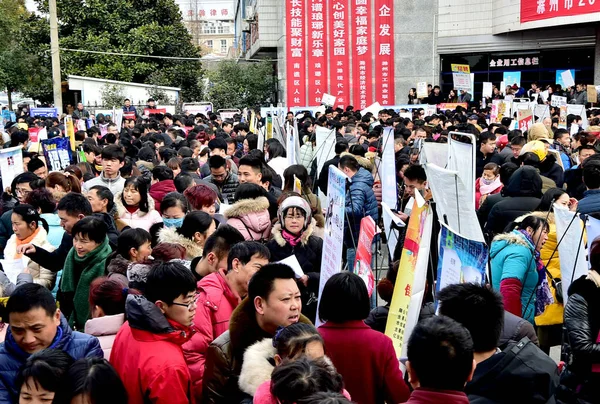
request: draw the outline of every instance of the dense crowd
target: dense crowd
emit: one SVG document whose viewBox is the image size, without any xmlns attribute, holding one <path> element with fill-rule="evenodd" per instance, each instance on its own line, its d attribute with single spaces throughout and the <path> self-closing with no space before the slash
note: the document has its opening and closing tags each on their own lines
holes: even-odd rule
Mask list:
<svg viewBox="0 0 600 404">
<path fill-rule="evenodd" d="M 558 107 L 525 132 L 515 129 L 514 117 L 490 123 L 490 107 L 448 110 L 426 116 L 423 108 L 400 112 L 383 108 L 377 115 L 339 108 L 289 114 L 277 122 L 282 133 L 297 125 L 300 144 L 296 165 L 288 163 L 285 142 L 267 132 L 267 123 L 258 110 L 223 120 L 216 114 L 140 114 L 127 103 L 121 129 L 104 116 L 94 116 L 80 104 L 72 114 L 75 119 L 89 119 L 93 126 L 76 132 L 72 164 L 60 171 L 51 171 L 45 158 L 30 147 L 28 128 L 46 128 L 49 138 L 68 136 L 62 119 L 23 115 L 5 125 L 4 147 L 23 146 L 24 170 L 1 195 L 0 248 L 4 270 L 0 272 L 2 342 L 0 346 L 0 403 L 330 403 L 591 403 L 600 401 L 600 240 L 590 240 L 590 272 L 571 284 L 567 301 L 560 288 L 560 261 L 553 207 L 590 215 L 600 211 L 600 114 L 590 109 L 584 131 L 582 116 L 568 115 L 566 127 L 559 127 Z M 418 321 L 407 339 L 407 357 L 399 358 L 386 329 L 406 229 L 401 227 L 397 248 L 387 254 L 385 233 L 373 242 L 373 255 L 389 254 L 389 263 L 372 296 L 354 267 L 361 219 L 368 216 L 381 225 L 383 130 L 393 128 L 398 203 L 393 210 L 406 224 L 417 193 L 434 206 L 436 197 L 429 189 L 421 157 L 424 143 L 463 139 L 454 132 L 473 134 L 477 140 L 474 208 L 489 246 L 491 278 L 487 284 L 451 284 L 435 295 L 436 270 L 428 270 L 426 290 Z M 318 195 L 327 196 L 329 167 L 337 167 L 348 177 L 341 270 L 320 287 L 326 212 Z M 335 138 L 333 159 L 318 163 L 317 127 L 327 128 Z M 549 355 L 551 347 L 562 346 L 563 359 L 558 365 Z M 292 256 L 298 261 L 302 275 L 280 262 Z M 437 268 L 436 238 L 434 234 L 429 267 Z M 19 268 L 16 278 L 10 277 L 8 265 Z M 441 96 L 436 85 L 429 97 Z"/>
</svg>

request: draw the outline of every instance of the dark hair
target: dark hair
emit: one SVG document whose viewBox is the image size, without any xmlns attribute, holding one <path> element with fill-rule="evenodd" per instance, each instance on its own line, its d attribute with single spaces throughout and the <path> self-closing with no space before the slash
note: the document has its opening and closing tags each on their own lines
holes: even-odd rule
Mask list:
<svg viewBox="0 0 600 404">
<path fill-rule="evenodd" d="M 151 268 L 148 274 L 146 285 L 145 295 L 148 300 L 153 303 L 160 300 L 170 305 L 178 297 L 187 293 L 196 291 L 196 281 L 190 270 L 180 263 L 176 262 L 164 262 L 156 265 Z"/>
<path fill-rule="evenodd" d="M 600 188 L 600 159 L 595 159 L 589 158 L 582 164 L 583 172 L 583 181 L 585 185 L 588 189 L 596 189 Z"/>
<path fill-rule="evenodd" d="M 92 208 L 90 203 L 85 196 L 79 193 L 69 192 L 59 201 L 57 206 L 57 210 L 61 211 L 65 211 L 69 216 L 75 217 L 81 214 L 81 215 L 88 216 L 92 214 Z"/>
<path fill-rule="evenodd" d="M 125 158 L 125 154 L 122 148 L 116 145 L 109 145 L 102 149 L 102 151 L 101 156 L 103 160 L 117 160 L 120 162 L 124 162 Z"/>
<path fill-rule="evenodd" d="M 181 193 L 177 192 L 170 192 L 164 196 L 160 204 L 160 210 L 162 215 L 167 209 L 178 206 L 180 207 L 184 213 L 188 213 L 189 209 L 188 200 Z"/>
<path fill-rule="evenodd" d="M 187 158 L 183 158 L 180 165 L 183 172 L 195 172 L 199 169 L 199 165 L 198 160 L 195 159 L 190 157 L 185 157 Z"/>
<path fill-rule="evenodd" d="M 174 178 L 172 169 L 166 166 L 156 166 L 152 171 L 153 180 L 154 179 L 159 181 L 172 180 Z"/>
<path fill-rule="evenodd" d="M 102 244 L 106 238 L 108 230 L 107 226 L 104 221 L 94 216 L 87 216 L 78 221 L 72 228 L 71 234 L 74 238 L 77 235 L 86 236 L 92 241 L 98 244 Z"/>
<path fill-rule="evenodd" d="M 38 169 L 46 166 L 45 162 L 41 159 L 37 157 L 32 157 L 28 164 L 27 165 L 27 171 L 32 173 Z"/>
<path fill-rule="evenodd" d="M 62 378 L 74 361 L 71 356 L 61 349 L 46 349 L 30 356 L 21 368 L 14 384 L 19 393 L 25 383 L 31 389 L 33 386 L 29 383 L 33 383 L 35 387 L 41 386 L 44 390 L 56 393 L 60 388 Z"/>
<path fill-rule="evenodd" d="M 152 250 L 152 256 L 156 262 L 161 261 L 169 261 L 173 259 L 185 259 L 186 255 L 186 251 L 185 247 L 180 244 L 166 243 L 159 243 Z"/>
<path fill-rule="evenodd" d="M 138 290 L 125 287 L 122 283 L 114 279 L 102 276 L 95 279 L 91 282 L 89 289 L 89 303 L 91 308 L 97 306 L 101 308 L 106 316 L 125 313 L 125 307 L 126 299 L 129 294 L 137 295 L 141 294 Z"/>
<path fill-rule="evenodd" d="M 283 177 L 284 183 L 284 187 L 283 191 L 292 191 L 294 186 L 294 175 L 300 181 L 302 185 L 302 189 L 310 189 L 308 182 L 309 178 L 307 168 L 300 164 L 294 164 L 296 165 L 291 165 L 284 170 Z"/>
<path fill-rule="evenodd" d="M 367 289 L 364 281 L 356 274 L 349 272 L 342 272 L 334 275 L 327 281 L 322 291 L 318 315 L 322 322 L 330 321 L 334 323 L 341 323 L 353 320 L 363 320 L 368 317 L 370 310 L 370 302 Z M 344 305 L 344 310 L 340 310 L 340 304 Z"/>
<path fill-rule="evenodd" d="M 260 258 L 264 258 L 268 260 L 272 257 L 269 250 L 264 244 L 254 241 L 242 241 L 232 246 L 228 254 L 227 265 L 227 270 L 230 271 L 232 270 L 233 260 L 237 259 L 244 265 L 251 261 L 251 260 L 254 255 L 258 255 Z"/>
<path fill-rule="evenodd" d="M 274 139 L 273 140 L 275 141 L 268 143 L 269 160 L 278 157 L 286 157 L 286 151 L 284 147 L 278 140 Z"/>
<path fill-rule="evenodd" d="M 32 190 L 27 197 L 25 201 L 26 203 L 31 205 L 35 208 L 41 210 L 41 213 L 54 213 L 56 209 L 56 202 L 53 196 L 49 190 L 44 187 Z"/>
<path fill-rule="evenodd" d="M 541 199 L 540 203 L 536 209 L 537 211 L 541 211 L 546 212 L 550 211 L 557 199 L 561 197 L 562 195 L 567 193 L 565 191 L 559 188 L 549 188 L 543 195 Z"/>
<path fill-rule="evenodd" d="M 335 154 L 338 155 L 348 150 L 349 147 L 348 142 L 344 141 L 339 141 L 335 143 L 334 150 Z"/>
<path fill-rule="evenodd" d="M 206 241 L 203 250 L 203 256 L 206 257 L 209 253 L 213 252 L 217 257 L 220 260 L 229 254 L 232 246 L 244 241 L 244 238 L 240 232 L 233 226 L 226 224 L 221 224 L 215 231 Z"/>
<path fill-rule="evenodd" d="M 265 196 L 265 190 L 260 186 L 256 184 L 250 183 L 244 183 L 239 185 L 235 192 L 234 199 L 236 202 L 240 200 L 247 199 L 255 199 L 259 197 Z"/>
<path fill-rule="evenodd" d="M 114 196 L 112 192 L 109 188 L 101 185 L 91 186 L 93 187 L 89 188 L 90 191 L 95 189 L 97 197 L 101 200 L 108 200 L 107 209 L 108 213 L 112 211 L 114 206 Z"/>
<path fill-rule="evenodd" d="M 346 398 L 343 394 L 335 392 L 319 392 L 304 398 L 297 400 L 296 404 L 352 404 L 352 402 Z"/>
<path fill-rule="evenodd" d="M 600 237 L 597 237 L 597 238 L 593 240 L 591 244 L 590 251 L 589 260 L 591 268 L 595 271 L 600 273 Z"/>
<path fill-rule="evenodd" d="M 193 152 L 191 148 L 184 146 L 185 147 L 181 147 L 178 151 L 178 156 L 185 158 L 191 157 L 193 156 Z"/>
<path fill-rule="evenodd" d="M 477 353 L 490 351 L 498 347 L 500 338 L 504 324 L 504 307 L 501 295 L 490 288 L 472 283 L 465 283 L 447 286 L 436 294 L 439 302 L 439 313 L 461 323 L 470 333 L 473 341 L 473 349 Z"/>
<path fill-rule="evenodd" d="M 19 184 L 28 183 L 28 184 L 34 181 L 39 180 L 38 176 L 31 172 L 25 172 L 16 176 L 13 180 L 11 184 L 11 189 L 12 195 L 16 195 L 16 186 Z"/>
<path fill-rule="evenodd" d="M 339 167 L 342 168 L 347 168 L 351 170 L 352 172 L 356 172 L 359 170 L 360 166 L 356 158 L 352 155 L 345 155 L 340 158 L 339 163 Z"/>
<path fill-rule="evenodd" d="M 227 149 L 227 144 L 225 140 L 217 137 L 213 139 L 208 142 L 208 148 L 212 151 L 215 149 L 220 149 L 226 151 Z"/>
<path fill-rule="evenodd" d="M 50 318 L 55 315 L 57 308 L 56 303 L 52 295 L 51 291 L 41 285 L 33 283 L 26 283 L 16 288 L 10 296 L 6 305 L 6 312 L 8 316 L 12 313 L 24 313 L 37 308 L 42 308 Z"/>
<path fill-rule="evenodd" d="M 407 354 L 411 369 L 416 373 L 421 387 L 440 390 L 462 391 L 473 369 L 473 342 L 468 330 L 463 326 L 451 318 L 443 316 L 434 316 L 417 323 L 408 341 Z"/>
<path fill-rule="evenodd" d="M 279 263 L 270 263 L 264 266 L 253 275 L 248 286 L 248 299 L 253 302 L 256 297 L 260 297 L 267 300 L 273 290 L 275 281 L 277 279 L 290 279 L 295 280 L 295 273 L 289 266 Z"/>
<path fill-rule="evenodd" d="M 73 398 L 80 395 L 89 397 L 92 402 L 97 403 L 127 404 L 128 400 L 127 392 L 124 385 L 116 371 L 108 361 L 104 359 L 92 357 L 77 360 L 69 369 L 63 380 L 62 386 L 57 394 L 54 402 L 63 404 L 71 403 Z"/>
<path fill-rule="evenodd" d="M 256 171 L 257 170 L 262 173 L 263 171 L 263 167 L 264 163 L 258 158 L 254 156 L 250 155 L 249 155 L 242 157 L 239 162 L 238 167 L 241 167 L 243 164 L 252 168 Z"/>
<path fill-rule="evenodd" d="M 277 354 L 283 359 L 294 359 L 304 354 L 308 344 L 312 342 L 319 342 L 324 345 L 323 339 L 317 330 L 313 325 L 299 322 L 280 329 L 273 338 L 273 345 L 277 350 Z"/>
<path fill-rule="evenodd" d="M 498 164 L 494 163 L 487 163 L 484 167 L 484 171 L 488 170 L 493 172 L 494 175 L 498 175 L 500 171 L 500 168 Z"/>
<path fill-rule="evenodd" d="M 35 223 L 36 230 L 39 226 L 39 222 L 41 221 L 44 229 L 48 232 L 49 228 L 47 221 L 45 219 L 41 218 L 37 210 L 34 206 L 27 204 L 19 204 L 14 207 L 12 213 L 17 215 L 21 217 L 25 223 L 29 226 L 31 223 Z"/>
<path fill-rule="evenodd" d="M 526 144 L 526 140 L 524 136 L 516 136 L 510 141 L 511 146 L 523 146 Z"/>
<path fill-rule="evenodd" d="M 258 135 L 251 133 L 250 133 L 246 135 L 245 140 L 246 140 L 248 144 L 249 150 L 252 150 L 257 148 L 258 140 Z"/>
<path fill-rule="evenodd" d="M 422 165 L 411 165 L 406 169 L 404 173 L 404 177 L 412 181 L 417 181 L 420 183 L 427 181 L 427 178 L 426 173 Z"/>
<path fill-rule="evenodd" d="M 182 225 L 177 231 L 179 234 L 189 239 L 193 239 L 195 233 L 198 232 L 205 234 L 211 225 L 214 221 L 212 217 L 208 213 L 201 211 L 195 211 L 188 213 L 185 217 Z"/>
<path fill-rule="evenodd" d="M 151 241 L 151 236 L 149 232 L 143 229 L 139 228 L 130 228 L 125 230 L 118 236 L 117 243 L 117 253 L 121 255 L 124 258 L 129 261 L 130 257 L 129 252 L 131 248 L 138 249 L 144 244 Z"/>
<path fill-rule="evenodd" d="M 148 183 L 146 179 L 142 177 L 131 177 L 126 179 L 124 184 L 123 191 L 121 194 L 121 201 L 124 206 L 128 206 L 124 199 L 124 190 L 130 186 L 137 190 L 140 195 L 140 201 L 138 205 L 139 210 L 146 213 L 149 211 L 148 188 Z"/>
<path fill-rule="evenodd" d="M 342 377 L 335 370 L 332 365 L 323 358 L 312 361 L 304 357 L 291 361 L 285 361 L 274 369 L 271 378 L 271 392 L 280 404 L 291 404 L 316 393 L 326 391 L 340 392 L 343 388 L 343 384 Z"/>
<path fill-rule="evenodd" d="M 358 144 L 355 144 L 350 147 L 349 151 L 352 155 L 356 156 L 365 157 L 366 151 L 363 146 Z"/>
<path fill-rule="evenodd" d="M 515 164 L 511 162 L 507 162 L 509 163 L 504 163 L 500 168 L 500 179 L 502 183 L 503 184 L 507 185 L 509 183 L 510 179 L 515 171 L 518 170 L 519 167 Z"/>
<path fill-rule="evenodd" d="M 227 163 L 226 159 L 221 156 L 217 155 L 216 155 L 209 157 L 208 162 L 210 169 L 223 167 L 227 168 Z"/>
<path fill-rule="evenodd" d="M 182 194 L 191 185 L 195 183 L 194 179 L 191 175 L 183 171 L 174 178 L 174 184 L 177 191 L 178 192 Z"/>
<path fill-rule="evenodd" d="M 548 232 L 549 230 L 549 225 L 546 219 L 532 214 L 530 214 L 524 218 L 521 222 L 515 223 L 515 229 L 524 230 L 530 227 L 534 230 L 534 232 L 541 228 Z"/>
<path fill-rule="evenodd" d="M 207 185 L 203 184 L 199 184 L 187 189 L 183 193 L 188 202 L 191 209 L 196 210 L 201 210 L 205 206 L 211 206 L 215 204 L 218 199 L 218 195 L 212 188 Z"/>
</svg>

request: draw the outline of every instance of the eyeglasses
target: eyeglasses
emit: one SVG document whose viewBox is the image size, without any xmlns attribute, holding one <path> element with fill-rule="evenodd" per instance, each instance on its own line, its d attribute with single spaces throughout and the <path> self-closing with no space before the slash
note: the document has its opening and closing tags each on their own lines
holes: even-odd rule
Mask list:
<svg viewBox="0 0 600 404">
<path fill-rule="evenodd" d="M 190 311 L 195 307 L 197 306 L 197 302 L 199 298 L 199 296 L 200 295 L 196 294 L 189 303 L 180 303 L 174 302 L 171 304 L 183 307 L 187 307 Z"/>
<path fill-rule="evenodd" d="M 15 192 L 16 190 L 17 195 L 21 195 L 26 197 L 27 196 L 29 195 L 31 191 L 26 189 L 24 189 L 16 188 Z"/>
</svg>

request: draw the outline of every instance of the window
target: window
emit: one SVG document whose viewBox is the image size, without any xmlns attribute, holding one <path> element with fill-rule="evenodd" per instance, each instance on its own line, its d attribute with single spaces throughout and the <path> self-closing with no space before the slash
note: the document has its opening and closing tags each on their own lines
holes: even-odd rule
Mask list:
<svg viewBox="0 0 600 404">
<path fill-rule="evenodd" d="M 221 43 L 221 53 L 227 53 L 227 40 L 222 40 L 220 41 Z"/>
<path fill-rule="evenodd" d="M 203 33 L 206 34 L 214 34 L 216 33 L 216 29 L 214 24 L 210 23 L 209 24 L 205 24 L 203 27 Z"/>
<path fill-rule="evenodd" d="M 212 49 L 213 47 L 213 40 L 208 40 L 207 39 L 206 44 L 207 47 Z"/>
<path fill-rule="evenodd" d="M 224 32 L 224 27 L 221 25 L 220 24 L 217 28 L 217 33 L 219 34 L 223 34 Z"/>
</svg>

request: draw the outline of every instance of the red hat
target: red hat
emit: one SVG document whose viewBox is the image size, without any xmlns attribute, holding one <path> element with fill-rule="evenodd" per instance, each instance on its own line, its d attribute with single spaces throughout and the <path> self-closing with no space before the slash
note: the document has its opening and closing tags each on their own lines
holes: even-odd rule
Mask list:
<svg viewBox="0 0 600 404">
<path fill-rule="evenodd" d="M 509 142 L 508 140 L 508 136 L 506 135 L 502 135 L 496 138 L 496 146 L 500 148 L 503 148 L 507 146 Z"/>
</svg>

